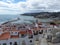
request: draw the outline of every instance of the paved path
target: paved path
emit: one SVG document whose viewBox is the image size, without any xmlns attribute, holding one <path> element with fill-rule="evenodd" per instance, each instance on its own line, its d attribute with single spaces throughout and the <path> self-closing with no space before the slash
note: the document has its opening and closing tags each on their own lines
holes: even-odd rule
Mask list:
<svg viewBox="0 0 60 45">
<path fill-rule="evenodd" d="M 41 37 L 42 38 L 40 34 L 39 39 L 39 41 L 35 41 L 34 44 L 36 45 L 40 45 L 41 41 Z"/>
<path fill-rule="evenodd" d="M 54 43 L 56 44 L 50 43 L 47 44 L 50 45 L 60 45 L 60 43 Z"/>
<path fill-rule="evenodd" d="M 39 41 L 35 41 L 35 45 L 40 45 Z"/>
<path fill-rule="evenodd" d="M 33 44 L 38 45 L 48 45 L 48 44 L 45 38 L 42 38 L 40 35 L 39 40 L 40 41 L 35 41 L 35 43 Z"/>
<path fill-rule="evenodd" d="M 41 44 L 39 45 L 48 45 L 48 44 L 45 38 L 42 38 L 41 40 Z"/>
<path fill-rule="evenodd" d="M 35 44 L 36 45 L 40 45 L 41 39 L 38 40 L 40 41 L 36 41 L 34 42 Z"/>
</svg>

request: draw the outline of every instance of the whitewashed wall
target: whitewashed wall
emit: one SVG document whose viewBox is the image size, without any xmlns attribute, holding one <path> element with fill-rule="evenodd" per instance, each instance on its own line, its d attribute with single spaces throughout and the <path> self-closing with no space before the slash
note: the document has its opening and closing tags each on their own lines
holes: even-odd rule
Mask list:
<svg viewBox="0 0 60 45">
<path fill-rule="evenodd" d="M 4 40 L 0 40 L 0 44 L 3 45 L 3 43 L 7 43 L 5 44 L 10 45 L 10 42 L 12 42 L 12 45 L 15 43 L 13 42 L 17 42 L 18 45 L 22 45 L 22 42 L 25 41 L 26 43 L 26 45 L 34 44 L 34 39 L 32 38 L 33 39 L 28 39 L 28 36 L 25 37 L 25 38 L 13 39 Z M 30 43 L 30 40 L 32 40 L 32 43 Z"/>
</svg>

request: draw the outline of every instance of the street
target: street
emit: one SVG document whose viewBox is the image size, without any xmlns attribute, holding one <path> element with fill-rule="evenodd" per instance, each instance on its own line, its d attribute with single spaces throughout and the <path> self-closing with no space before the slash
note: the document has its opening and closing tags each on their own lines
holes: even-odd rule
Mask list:
<svg viewBox="0 0 60 45">
<path fill-rule="evenodd" d="M 37 45 L 48 45 L 46 39 L 42 37 L 42 35 L 39 36 L 39 41 L 35 41 L 34 44 Z"/>
<path fill-rule="evenodd" d="M 44 38 L 41 36 L 39 36 L 39 41 L 35 41 L 34 44 L 37 45 L 60 45 L 60 43 L 53 43 L 47 42 L 46 38 Z"/>
<path fill-rule="evenodd" d="M 60 43 L 52 43 L 48 42 L 48 45 L 60 45 Z"/>
</svg>

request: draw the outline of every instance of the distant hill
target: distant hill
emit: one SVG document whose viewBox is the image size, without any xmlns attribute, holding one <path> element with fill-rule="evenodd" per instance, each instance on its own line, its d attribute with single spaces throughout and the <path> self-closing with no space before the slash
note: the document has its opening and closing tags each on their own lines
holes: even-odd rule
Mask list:
<svg viewBox="0 0 60 45">
<path fill-rule="evenodd" d="M 20 15 L 29 16 L 33 16 L 37 18 L 60 18 L 60 12 L 40 12 L 36 13 L 25 13 Z"/>
</svg>

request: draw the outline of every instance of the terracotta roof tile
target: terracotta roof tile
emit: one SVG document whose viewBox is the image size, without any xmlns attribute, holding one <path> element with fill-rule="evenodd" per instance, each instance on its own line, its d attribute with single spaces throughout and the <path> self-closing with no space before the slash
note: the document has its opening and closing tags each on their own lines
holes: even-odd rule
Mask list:
<svg viewBox="0 0 60 45">
<path fill-rule="evenodd" d="M 5 40 L 10 38 L 10 34 L 11 33 L 7 32 L 0 35 L 0 40 Z"/>
<path fill-rule="evenodd" d="M 37 30 L 35 31 L 42 29 L 40 28 L 35 28 L 37 27 L 33 28 L 33 30 Z"/>
<path fill-rule="evenodd" d="M 18 34 L 17 36 L 11 36 L 11 38 L 15 38 L 13 39 L 19 38 Z"/>
<path fill-rule="evenodd" d="M 27 31 L 21 31 L 18 33 L 23 34 L 27 34 Z"/>
</svg>

